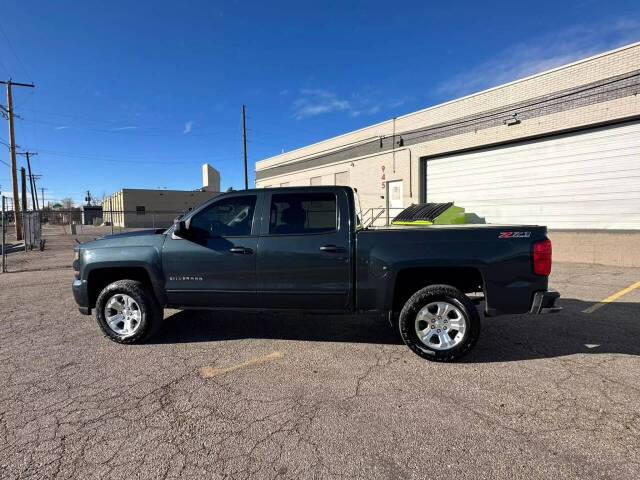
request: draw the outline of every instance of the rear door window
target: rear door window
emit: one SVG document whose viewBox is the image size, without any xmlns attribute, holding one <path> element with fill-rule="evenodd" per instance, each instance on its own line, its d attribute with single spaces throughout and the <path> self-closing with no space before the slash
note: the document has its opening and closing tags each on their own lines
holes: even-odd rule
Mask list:
<svg viewBox="0 0 640 480">
<path fill-rule="evenodd" d="M 319 192 L 317 193 L 306 193 L 274 194 L 271 198 L 269 232 L 271 234 L 312 234 L 335 231 L 337 227 L 336 195 L 332 193 Z"/>
</svg>

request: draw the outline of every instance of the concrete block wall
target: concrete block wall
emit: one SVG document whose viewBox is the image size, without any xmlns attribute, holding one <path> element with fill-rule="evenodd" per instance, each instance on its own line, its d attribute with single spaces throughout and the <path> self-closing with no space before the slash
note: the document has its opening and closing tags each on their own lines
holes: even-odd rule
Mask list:
<svg viewBox="0 0 640 480">
<path fill-rule="evenodd" d="M 640 233 L 627 231 L 549 231 L 548 236 L 552 242 L 553 262 L 581 263 L 596 264 L 626 267 L 640 267 Z"/>
</svg>

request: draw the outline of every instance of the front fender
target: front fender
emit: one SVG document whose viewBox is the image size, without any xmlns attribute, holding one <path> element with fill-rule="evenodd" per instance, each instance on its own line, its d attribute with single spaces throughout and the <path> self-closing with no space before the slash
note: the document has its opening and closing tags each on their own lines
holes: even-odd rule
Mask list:
<svg viewBox="0 0 640 480">
<path fill-rule="evenodd" d="M 164 282 L 164 277 L 161 266 L 160 252 L 154 247 L 150 246 L 128 246 L 126 247 L 108 247 L 83 250 L 82 265 L 83 266 L 80 277 L 84 282 L 88 280 L 92 272 L 99 270 L 115 268 L 141 268 L 145 270 L 150 280 L 155 295 L 161 304 L 166 304 L 166 298 L 163 288 Z"/>
</svg>

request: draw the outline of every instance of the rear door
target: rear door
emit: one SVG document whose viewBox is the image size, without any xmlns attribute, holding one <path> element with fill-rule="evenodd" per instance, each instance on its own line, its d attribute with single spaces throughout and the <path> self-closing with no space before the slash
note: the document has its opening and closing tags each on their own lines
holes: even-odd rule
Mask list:
<svg viewBox="0 0 640 480">
<path fill-rule="evenodd" d="M 265 203 L 266 207 L 261 234 L 258 241 L 257 276 L 258 302 L 264 307 L 320 310 L 348 310 L 351 304 L 351 280 L 350 219 L 346 191 L 337 189 L 311 189 L 307 191 L 282 189 L 282 192 L 274 191 L 266 193 Z"/>
</svg>

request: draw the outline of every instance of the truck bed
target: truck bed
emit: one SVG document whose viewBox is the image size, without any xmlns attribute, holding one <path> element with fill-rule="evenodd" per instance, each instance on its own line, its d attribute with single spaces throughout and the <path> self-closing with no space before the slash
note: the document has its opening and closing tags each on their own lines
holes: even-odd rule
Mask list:
<svg viewBox="0 0 640 480">
<path fill-rule="evenodd" d="M 356 232 L 356 266 L 357 300 L 359 307 L 366 309 L 380 309 L 382 304 L 389 306 L 390 301 L 388 289 L 393 289 L 398 281 L 397 273 L 415 269 L 440 269 L 450 271 L 454 269 L 464 276 L 476 271 L 480 275 L 486 300 L 485 313 L 491 315 L 510 313 L 526 313 L 532 302 L 535 291 L 547 290 L 547 277 L 534 274 L 532 260 L 533 243 L 546 239 L 546 227 L 525 225 L 465 224 L 461 225 L 434 225 L 424 226 L 402 225 L 364 229 Z"/>
</svg>

